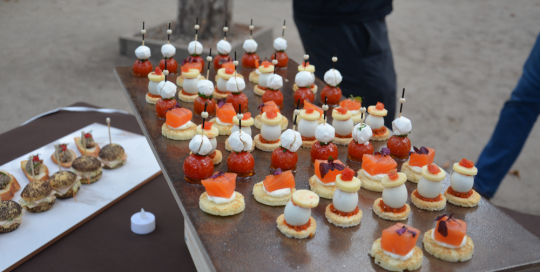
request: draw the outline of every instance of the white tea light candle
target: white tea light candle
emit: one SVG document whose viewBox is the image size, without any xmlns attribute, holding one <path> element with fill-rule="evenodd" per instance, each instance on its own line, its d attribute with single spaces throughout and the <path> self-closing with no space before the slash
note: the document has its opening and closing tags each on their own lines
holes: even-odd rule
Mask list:
<svg viewBox="0 0 540 272">
<path fill-rule="evenodd" d="M 155 217 L 152 213 L 148 212 L 147 212 L 142 208 L 141 207 L 141 212 L 135 213 L 131 218 L 131 229 L 134 233 L 142 235 L 152 233 L 155 229 Z"/>
</svg>

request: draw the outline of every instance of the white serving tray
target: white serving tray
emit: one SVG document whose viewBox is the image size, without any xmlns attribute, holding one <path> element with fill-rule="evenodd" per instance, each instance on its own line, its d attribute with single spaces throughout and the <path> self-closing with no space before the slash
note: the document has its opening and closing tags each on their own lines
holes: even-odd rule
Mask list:
<svg viewBox="0 0 540 272">
<path fill-rule="evenodd" d="M 88 185 L 82 184 L 76 199 L 58 199 L 51 210 L 41 213 L 24 212 L 21 224 L 17 230 L 9 233 L 0 234 L 0 271 L 14 268 L 44 249 L 120 199 L 159 174 L 161 170 L 144 136 L 111 127 L 112 142 L 121 144 L 128 156 L 126 164 L 120 168 L 111 170 L 104 169 L 101 179 L 95 183 Z M 109 143 L 108 131 L 107 126 L 95 123 L 72 133 L 1 166 L 0 170 L 4 170 L 15 176 L 21 186 L 12 200 L 19 202 L 21 192 L 29 182 L 20 168 L 20 161 L 27 160 L 29 155 L 39 153 L 44 164 L 49 168 L 49 176 L 58 171 L 58 166 L 52 162 L 50 156 L 54 153 L 54 144 L 69 143 L 68 148 L 74 150 L 78 156 L 82 155 L 77 149 L 73 137 L 80 137 L 80 131 L 92 132 L 95 141 L 102 147 Z M 137 212 L 142 207 L 133 207 L 133 211 Z M 126 222 L 126 232 L 130 231 L 128 222 Z"/>
</svg>

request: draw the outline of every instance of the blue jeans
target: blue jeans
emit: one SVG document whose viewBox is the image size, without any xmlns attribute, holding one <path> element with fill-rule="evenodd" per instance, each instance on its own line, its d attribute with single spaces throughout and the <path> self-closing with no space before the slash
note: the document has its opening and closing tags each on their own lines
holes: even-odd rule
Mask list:
<svg viewBox="0 0 540 272">
<path fill-rule="evenodd" d="M 490 140 L 479 157 L 477 164 L 478 174 L 475 178 L 475 189 L 481 194 L 487 197 L 493 197 L 503 179 L 519 155 L 540 113 L 540 35 L 539 35 L 530 55 L 525 64 L 523 70 L 523 74 L 516 87 L 513 91 L 510 98 L 504 105 L 494 132 Z"/>
</svg>

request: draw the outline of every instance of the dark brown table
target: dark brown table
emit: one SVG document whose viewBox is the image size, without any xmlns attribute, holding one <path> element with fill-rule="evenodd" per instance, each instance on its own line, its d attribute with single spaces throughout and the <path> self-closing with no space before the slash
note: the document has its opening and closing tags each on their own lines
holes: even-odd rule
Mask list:
<svg viewBox="0 0 540 272">
<path fill-rule="evenodd" d="M 368 253 L 374 240 L 380 237 L 381 231 L 396 223 L 381 219 L 371 212 L 373 201 L 382 195 L 362 189 L 359 193 L 359 205 L 364 214 L 360 225 L 352 228 L 342 229 L 328 223 L 324 216 L 324 209 L 332 201 L 321 199 L 319 206 L 312 210 L 312 215 L 317 222 L 317 233 L 313 238 L 301 240 L 287 238 L 277 230 L 275 220 L 283 211 L 283 207 L 269 207 L 255 201 L 251 194 L 253 185 L 269 174 L 270 154 L 257 150 L 253 152 L 256 162 L 255 170 L 256 175 L 248 179 L 237 181 L 237 190 L 245 196 L 246 208 L 243 213 L 225 218 L 208 215 L 199 209 L 198 198 L 204 191 L 203 186 L 185 183 L 181 164 L 189 152 L 188 141 L 172 141 L 161 136 L 161 127 L 164 121 L 155 118 L 154 106 L 145 102 L 145 96 L 149 79 L 132 77 L 130 67 L 118 67 L 115 72 L 125 91 L 139 123 L 153 150 L 185 219 L 187 242 L 198 269 L 205 271 L 287 271 L 295 269 L 325 271 L 346 269 L 383 271 L 379 266 L 375 265 Z M 475 253 L 472 260 L 462 263 L 449 263 L 437 259 L 425 252 L 421 271 L 486 271 L 519 268 L 540 267 L 540 240 L 507 215 L 483 198 L 478 207 L 466 209 L 450 205 L 442 212 L 425 212 L 411 205 L 412 212 L 406 223 L 424 232 L 434 227 L 434 218 L 443 213 L 453 213 L 457 217 L 467 221 L 469 234 L 475 242 Z M 309 149 L 300 149 L 296 179 L 297 189 L 309 189 L 308 178 L 314 174 L 309 158 Z M 282 91 L 285 97 L 285 106 L 281 113 L 291 119 L 293 111 L 291 87 L 293 83 L 297 64 L 291 60 L 290 69 L 277 71 L 286 79 Z M 257 105 L 261 104 L 261 98 L 253 94 L 253 84 L 247 81 L 246 94 L 249 98 L 249 108 L 253 115 L 257 115 Z M 225 162 L 229 153 L 224 148 L 225 135 L 218 138 L 218 149 L 224 153 L 224 162 L 214 167 L 216 171 L 227 170 Z M 346 147 L 339 147 L 339 160 L 346 161 Z M 409 193 L 417 186 L 409 181 L 407 185 Z M 180 102 L 181 106 L 192 109 L 192 104 Z M 324 85 L 318 78 L 316 82 L 320 91 Z M 193 121 L 198 124 L 202 123 L 201 117 L 194 117 Z M 241 71 L 244 78 L 248 78 L 249 71 Z M 443 183 L 445 188 L 449 185 L 449 176 Z M 361 165 L 350 163 L 351 167 L 358 169 Z M 253 135 L 259 134 L 259 130 L 253 127 Z M 384 144 L 375 144 L 376 149 L 381 148 Z M 169 76 L 169 80 L 175 82 L 175 76 Z M 422 247 L 420 238 L 417 245 Z M 209 76 L 214 79 L 214 72 Z M 321 104 L 317 98 L 316 104 Z"/>
</svg>

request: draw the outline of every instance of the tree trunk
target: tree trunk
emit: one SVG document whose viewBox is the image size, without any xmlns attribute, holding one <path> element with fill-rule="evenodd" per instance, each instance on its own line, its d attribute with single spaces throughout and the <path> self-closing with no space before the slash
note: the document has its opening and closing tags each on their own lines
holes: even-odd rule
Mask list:
<svg viewBox="0 0 540 272">
<path fill-rule="evenodd" d="M 223 35 L 223 28 L 226 20 L 228 21 L 228 25 L 231 25 L 231 20 L 232 0 L 178 0 L 178 8 L 177 21 L 175 33 L 181 35 L 194 35 L 195 33 L 194 25 L 198 16 L 200 29 L 199 27 L 198 34 L 199 39 L 210 39 L 208 38 L 220 39 Z"/>
</svg>

